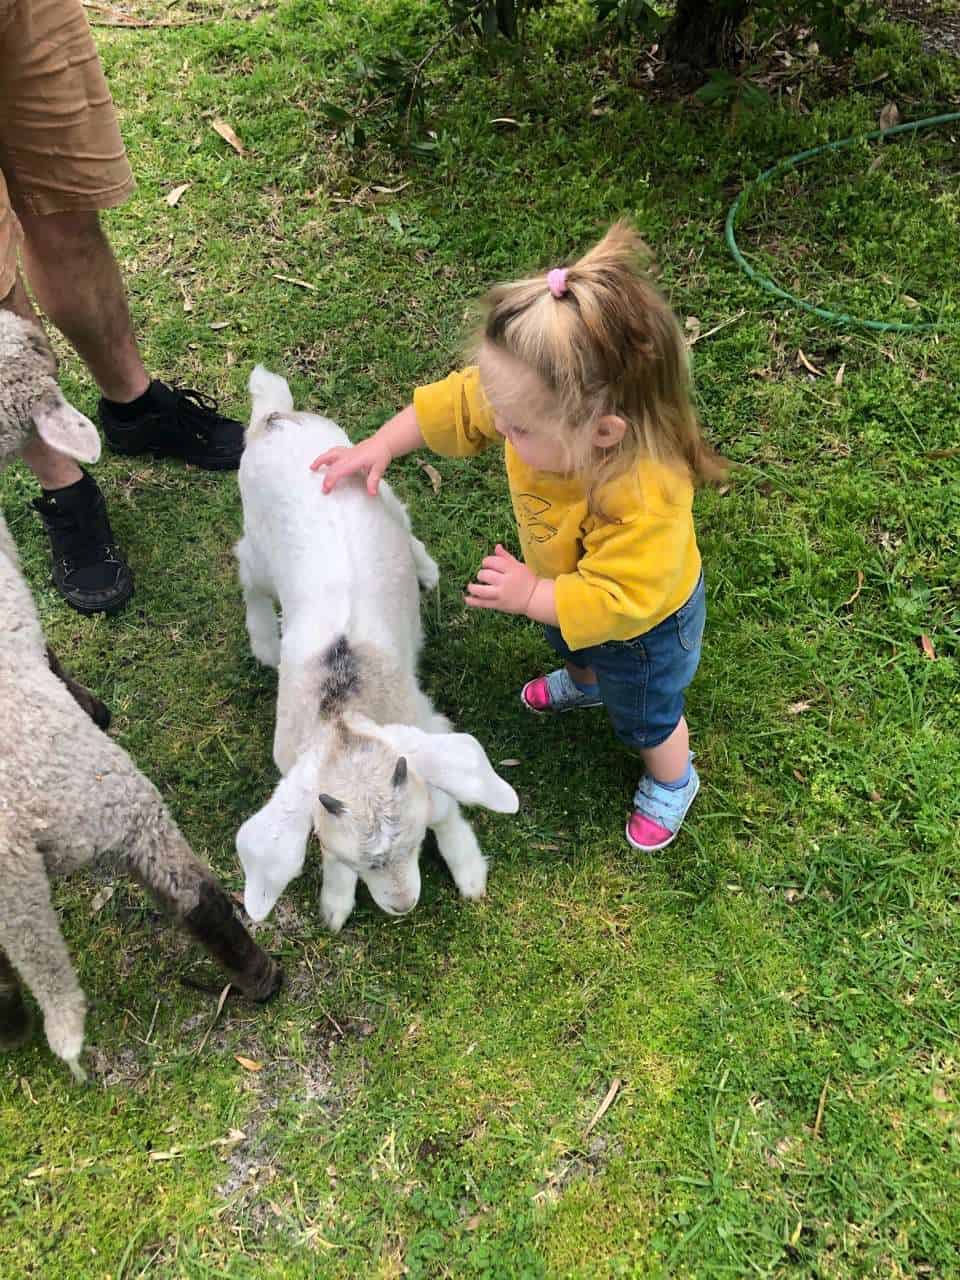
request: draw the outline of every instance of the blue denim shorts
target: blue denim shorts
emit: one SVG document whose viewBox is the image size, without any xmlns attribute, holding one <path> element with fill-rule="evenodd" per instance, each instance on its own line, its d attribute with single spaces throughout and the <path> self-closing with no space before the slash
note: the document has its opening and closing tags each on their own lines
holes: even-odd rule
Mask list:
<svg viewBox="0 0 960 1280">
<path fill-rule="evenodd" d="M 702 574 L 690 597 L 679 609 L 648 632 L 627 641 L 613 641 L 575 651 L 566 645 L 558 628 L 547 626 L 545 632 L 548 642 L 561 658 L 595 671 L 601 697 L 617 737 L 628 746 L 635 748 L 655 747 L 670 737 L 683 715 L 685 690 L 692 680 L 699 664 L 706 614 L 704 578 Z"/>
</svg>

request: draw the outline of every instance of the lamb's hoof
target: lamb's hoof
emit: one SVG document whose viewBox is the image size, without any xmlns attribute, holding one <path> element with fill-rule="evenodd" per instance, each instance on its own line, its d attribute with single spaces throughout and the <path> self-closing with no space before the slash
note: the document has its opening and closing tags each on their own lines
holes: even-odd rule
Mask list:
<svg viewBox="0 0 960 1280">
<path fill-rule="evenodd" d="M 87 1083 L 88 1078 L 86 1072 L 80 1065 L 78 1059 L 73 1058 L 69 1059 L 64 1059 L 67 1065 L 75 1082 L 82 1085 Z"/>
<path fill-rule="evenodd" d="M 353 904 L 343 907 L 339 905 L 333 906 L 321 903 L 321 915 L 326 928 L 333 934 L 338 934 L 341 930 L 349 917 L 353 908 Z"/>
<path fill-rule="evenodd" d="M 262 962 L 258 965 L 256 974 L 242 983 L 238 979 L 237 984 L 246 997 L 258 1003 L 267 1003 L 280 991 L 284 981 L 284 975 L 281 966 L 271 957 L 263 953 Z"/>
<path fill-rule="evenodd" d="M 30 1038 L 32 1024 L 29 1012 L 22 999 L 19 990 L 0 993 L 0 1051 L 9 1051 L 19 1048 Z"/>
<path fill-rule="evenodd" d="M 438 566 L 432 560 L 429 565 L 425 565 L 421 566 L 418 574 L 419 585 L 423 591 L 428 592 L 436 589 L 439 583 L 440 573 Z"/>
<path fill-rule="evenodd" d="M 104 733 L 108 731 L 111 721 L 111 714 L 110 710 L 103 702 L 92 697 L 90 715 L 94 722 Z"/>
<path fill-rule="evenodd" d="M 461 873 L 456 879 L 457 887 L 462 897 L 468 900 L 475 901 L 482 900 L 486 895 L 486 890 L 488 871 L 486 864 L 482 862 L 477 866 L 471 867 Z"/>
</svg>

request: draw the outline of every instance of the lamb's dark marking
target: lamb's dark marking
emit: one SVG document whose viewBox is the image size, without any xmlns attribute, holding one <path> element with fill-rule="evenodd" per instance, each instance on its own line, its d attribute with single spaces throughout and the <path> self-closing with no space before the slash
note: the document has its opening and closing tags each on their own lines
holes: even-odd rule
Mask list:
<svg viewBox="0 0 960 1280">
<path fill-rule="evenodd" d="M 236 916 L 232 903 L 220 886 L 208 879 L 200 885 L 198 904 L 184 919 L 184 925 L 220 963 L 243 994 L 256 1001 L 266 1001 L 276 994 L 282 984 L 282 972 L 276 962 L 256 945 Z"/>
<path fill-rule="evenodd" d="M 319 712 L 326 717 L 342 714 L 347 703 L 358 695 L 361 689 L 359 664 L 346 636 L 340 636 L 325 653 L 322 659 L 326 672 L 319 689 Z"/>
<path fill-rule="evenodd" d="M 0 949 L 0 1049 L 11 1049 L 17 1047 L 25 1041 L 30 1032 L 30 1017 L 23 1000 L 18 978 L 4 953 Z"/>
<path fill-rule="evenodd" d="M 407 761 L 405 757 L 401 756 L 398 760 L 395 768 L 392 780 L 392 785 L 397 789 L 406 782 L 408 771 Z"/>
<path fill-rule="evenodd" d="M 318 794 L 318 799 L 321 804 L 331 816 L 338 817 L 342 815 L 345 810 L 345 805 L 340 801 L 324 793 Z"/>
</svg>

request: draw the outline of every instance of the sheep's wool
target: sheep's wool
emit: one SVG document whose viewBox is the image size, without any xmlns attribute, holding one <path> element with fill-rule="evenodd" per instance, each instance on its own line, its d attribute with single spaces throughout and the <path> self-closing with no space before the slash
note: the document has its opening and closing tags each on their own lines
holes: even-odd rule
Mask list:
<svg viewBox="0 0 960 1280">
<path fill-rule="evenodd" d="M 19 452 L 32 429 L 33 409 L 42 398 L 56 392 L 56 360 L 44 336 L 37 326 L 30 324 L 11 312 L 0 310 L 0 458 L 6 458 Z"/>
</svg>

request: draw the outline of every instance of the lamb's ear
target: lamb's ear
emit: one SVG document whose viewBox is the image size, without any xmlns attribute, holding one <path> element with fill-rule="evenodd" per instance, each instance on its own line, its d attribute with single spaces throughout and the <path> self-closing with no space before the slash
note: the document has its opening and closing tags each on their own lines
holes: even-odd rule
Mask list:
<svg viewBox="0 0 960 1280">
<path fill-rule="evenodd" d="M 280 782 L 269 802 L 241 826 L 236 837 L 236 848 L 245 872 L 244 906 L 251 918 L 257 922 L 266 918 L 290 881 L 299 875 L 303 867 L 312 821 L 313 806 L 316 795 L 316 762 L 309 756 L 301 759 Z"/>
<path fill-rule="evenodd" d="M 430 734 L 411 726 L 401 725 L 386 725 L 380 732 L 408 761 L 413 770 L 428 784 L 447 793 L 463 804 L 482 806 L 500 813 L 516 813 L 519 807 L 519 800 L 513 788 L 496 774 L 479 742 L 470 735 L 453 733 Z"/>
<path fill-rule="evenodd" d="M 50 447 L 76 460 L 93 463 L 99 459 L 101 448 L 99 433 L 93 423 L 66 401 L 58 387 L 54 387 L 35 404 L 31 415 L 38 434 Z"/>
</svg>

